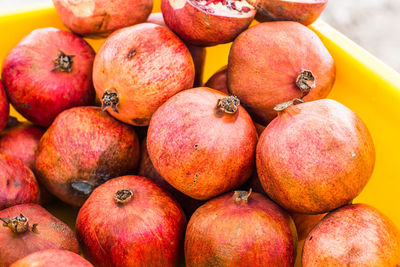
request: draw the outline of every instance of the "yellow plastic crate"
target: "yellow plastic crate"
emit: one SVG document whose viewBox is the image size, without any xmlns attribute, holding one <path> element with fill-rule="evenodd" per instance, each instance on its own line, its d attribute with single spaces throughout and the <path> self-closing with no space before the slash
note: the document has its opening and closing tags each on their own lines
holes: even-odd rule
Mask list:
<svg viewBox="0 0 400 267">
<path fill-rule="evenodd" d="M 331 27 L 320 20 L 310 26 L 319 36 L 332 55 L 335 60 L 337 68 L 336 83 L 329 97 L 338 101 L 350 108 L 360 116 L 367 125 L 372 135 L 376 149 L 376 165 L 372 178 L 360 195 L 354 202 L 360 202 L 369 204 L 377 208 L 392 219 L 400 229 L 400 203 L 399 199 L 400 175 L 397 169 L 400 165 L 400 104 L 400 75 Z M 0 68 L 4 58 L 10 49 L 20 41 L 23 37 L 36 28 L 47 27 L 65 28 L 53 7 L 46 7 L 33 10 L 24 10 L 12 14 L 0 13 Z M 205 72 L 205 81 L 217 70 L 222 66 L 227 64 L 230 44 L 207 48 L 207 54 Z M 54 214 L 67 222 L 73 227 L 74 217 L 78 209 L 69 207 L 64 204 L 58 203 L 52 205 L 51 210 Z M 89 42 L 97 51 L 104 40 L 89 40 Z M 155 0 L 154 12 L 160 11 L 159 0 Z M 12 115 L 17 115 L 16 111 L 12 110 Z"/>
</svg>

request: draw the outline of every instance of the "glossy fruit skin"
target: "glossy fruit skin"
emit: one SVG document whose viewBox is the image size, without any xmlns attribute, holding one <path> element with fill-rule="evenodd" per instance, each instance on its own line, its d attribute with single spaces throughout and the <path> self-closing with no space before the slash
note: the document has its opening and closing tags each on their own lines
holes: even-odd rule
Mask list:
<svg viewBox="0 0 400 267">
<path fill-rule="evenodd" d="M 10 156 L 6 155 L 0 154 L 0 210 L 16 205 L 20 204 L 29 203 L 39 203 L 40 197 L 39 185 L 32 171 L 20 160 Z"/>
<path fill-rule="evenodd" d="M 247 16 L 239 17 L 232 16 L 214 15 L 203 10 L 194 4 L 189 0 L 178 2 L 186 2 L 180 7 L 174 8 L 170 0 L 161 0 L 161 9 L 166 25 L 188 44 L 199 46 L 213 46 L 219 44 L 228 43 L 232 41 L 243 31 L 248 28 L 250 24 L 253 20 L 256 13 L 255 9 L 250 10 Z"/>
<path fill-rule="evenodd" d="M 332 57 L 316 34 L 306 27 L 296 22 L 284 21 L 263 23 L 253 26 L 238 36 L 233 43 L 230 52 L 228 62 L 228 86 L 230 93 L 238 96 L 244 106 L 252 116 L 255 121 L 265 126 L 277 115 L 273 108 L 277 105 L 293 99 L 302 97 L 302 92 L 296 85 L 296 80 L 300 73 L 305 70 L 311 71 L 315 77 L 315 86 L 303 99 L 309 101 L 324 98 L 328 95 L 334 83 L 335 77 L 335 64 Z"/>
<path fill-rule="evenodd" d="M 298 1 L 284 0 L 257 0 L 253 2 L 258 10 L 256 15 L 256 19 L 261 22 L 272 21 L 295 21 L 300 23 L 306 26 L 313 23 L 321 14 L 324 10 L 329 0 L 302 0 Z"/>
<path fill-rule="evenodd" d="M 41 126 L 49 126 L 58 114 L 64 110 L 77 106 L 91 105 L 95 96 L 92 83 L 92 68 L 95 52 L 85 40 L 69 32 L 53 28 L 42 28 L 33 31 L 25 37 L 8 53 L 3 64 L 2 75 L 5 88 L 10 101 L 16 110 L 30 121 Z M 74 55 L 72 62 L 71 72 L 54 71 L 55 65 L 54 61 L 59 57 L 61 52 L 67 55 Z"/>
<path fill-rule="evenodd" d="M 378 267 L 389 266 L 396 266 L 400 264 L 400 233 L 393 222 L 386 216 L 375 208 L 365 204 L 355 204 L 342 207 L 330 213 L 311 231 L 306 240 L 303 251 L 302 260 L 303 267 L 316 266 L 374 266 Z"/>
<path fill-rule="evenodd" d="M 333 100 L 323 99 L 291 106 L 279 113 L 278 117 L 269 124 L 261 135 L 257 148 L 256 156 L 257 160 L 257 170 L 262 186 L 270 198 L 288 211 L 310 214 L 325 213 L 348 203 L 358 195 L 370 179 L 375 164 L 375 151 L 373 141 L 367 127 L 357 115 L 345 106 Z"/>
<path fill-rule="evenodd" d="M 0 131 L 3 130 L 6 125 L 8 121 L 9 115 L 9 103 L 4 89 L 1 79 L 0 82 Z"/>
<path fill-rule="evenodd" d="M 308 235 L 313 228 L 325 217 L 326 213 L 313 215 L 296 213 L 290 213 L 291 216 L 296 226 L 297 233 L 299 241 L 304 240 Z"/>
<path fill-rule="evenodd" d="M 138 175 L 148 178 L 158 185 L 161 188 L 170 194 L 180 205 L 184 211 L 187 218 L 190 218 L 194 211 L 204 203 L 204 202 L 189 197 L 179 191 L 170 185 L 157 171 L 154 167 L 150 159 L 147 149 L 147 137 L 142 141 L 141 148 L 141 159 L 139 167 Z"/>
<path fill-rule="evenodd" d="M 229 95 L 230 94 L 227 85 L 227 66 L 223 66 L 223 67 L 219 69 L 216 73 L 212 75 L 206 83 L 205 86 L 219 91 Z"/>
<path fill-rule="evenodd" d="M 93 80 L 96 92 L 101 98 L 107 90 L 113 90 L 117 92 L 120 103 L 116 106 L 118 113 L 108 106 L 107 111 L 114 117 L 128 124 L 139 126 L 147 126 L 154 111 L 171 96 L 182 90 L 192 88 L 195 74 L 192 58 L 185 44 L 168 28 L 150 23 L 143 23 L 116 31 L 108 38 L 100 49 L 95 59 L 93 73 Z"/>
<path fill-rule="evenodd" d="M 185 240 L 185 252 L 186 266 L 190 267 L 211 266 L 293 266 L 295 258 L 295 251 L 297 240 L 293 222 L 289 215 L 281 208 L 261 194 L 252 193 L 246 203 L 243 201 L 236 204 L 234 193 L 230 192 L 209 201 L 198 209 L 193 215 L 188 224 Z"/>
<path fill-rule="evenodd" d="M 35 232 L 28 231 L 24 233 L 14 233 L 7 227 L 0 226 L 0 266 L 8 266 L 12 263 L 36 251 L 48 249 L 62 249 L 71 251 L 75 253 L 79 253 L 79 245 L 73 231 L 64 223 L 52 215 L 42 207 L 36 204 L 20 204 L 0 211 L 0 218 L 12 218 L 22 214 L 28 219 L 31 226 L 37 222 L 37 226 Z"/>
<path fill-rule="evenodd" d="M 35 252 L 17 261 L 10 265 L 10 267 L 45 267 L 49 266 L 66 267 L 72 267 L 70 266 L 79 267 L 92 267 L 93 265 L 89 262 L 77 254 L 67 250 L 55 249 L 50 249 L 46 250 L 43 250 Z"/>
<path fill-rule="evenodd" d="M 183 211 L 176 202 L 168 194 L 147 178 L 138 176 L 124 176 L 113 179 L 98 187 L 84 204 L 78 214 L 76 225 L 76 232 L 86 256 L 97 266 L 177 266 L 179 254 L 182 248 L 186 221 Z M 133 196 L 125 203 L 117 204 L 114 199 L 114 194 L 121 189 L 131 190 Z"/>
<path fill-rule="evenodd" d="M 136 24 L 145 22 L 151 12 L 153 5 L 153 0 L 112 0 L 114 1 L 102 0 L 76 1 L 66 0 L 53 0 L 53 3 L 63 23 L 72 31 L 78 34 L 83 35 L 102 36 L 110 34 L 113 31 L 118 29 Z M 85 14 L 79 14 L 83 9 Z M 76 9 L 77 7 L 81 9 Z"/>
<path fill-rule="evenodd" d="M 81 206 L 93 190 L 97 186 L 112 178 L 129 173 L 135 170 L 138 164 L 140 155 L 140 144 L 133 128 L 116 120 L 98 107 L 77 107 L 63 112 L 57 118 L 41 139 L 36 154 L 36 170 L 38 178 L 50 192 L 66 203 L 77 206 Z"/>
<path fill-rule="evenodd" d="M 150 158 L 155 168 L 166 181 L 183 193 L 195 199 L 206 200 L 240 186 L 250 177 L 254 167 L 254 152 L 257 141 L 257 133 L 250 117 L 244 108 L 239 106 L 235 114 L 225 114 L 216 108 L 218 100 L 228 96 L 216 90 L 203 87 L 183 91 L 171 98 L 154 113 L 148 130 L 147 147 Z"/>
</svg>

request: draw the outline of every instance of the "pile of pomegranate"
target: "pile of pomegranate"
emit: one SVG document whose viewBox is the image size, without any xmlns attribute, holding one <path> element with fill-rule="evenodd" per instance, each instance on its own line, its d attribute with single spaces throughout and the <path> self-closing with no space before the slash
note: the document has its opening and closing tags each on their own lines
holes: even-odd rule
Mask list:
<svg viewBox="0 0 400 267">
<path fill-rule="evenodd" d="M 150 14 L 153 6 L 152 0 L 52 0 L 61 19 L 71 31 L 52 28 L 35 29 L 10 50 L 2 65 L 0 90 L 0 266 L 295 266 L 297 246 L 303 246 L 300 258 L 302 266 L 400 266 L 400 232 L 389 218 L 370 205 L 352 203 L 369 181 L 375 165 L 375 148 L 367 126 L 353 111 L 336 101 L 326 98 L 334 85 L 336 69 L 334 60 L 318 36 L 306 26 L 318 19 L 328 0 L 161 0 L 162 13 Z M 227 64 L 205 82 L 203 76 L 206 47 L 232 42 Z M 79 210 L 73 228 L 47 211 L 49 204 L 61 201 Z M 97 55 L 85 38 L 106 38 Z M 9 102 L 28 122 L 19 122 L 9 115 Z M 255 19 L 261 22 L 249 27 Z"/>
</svg>

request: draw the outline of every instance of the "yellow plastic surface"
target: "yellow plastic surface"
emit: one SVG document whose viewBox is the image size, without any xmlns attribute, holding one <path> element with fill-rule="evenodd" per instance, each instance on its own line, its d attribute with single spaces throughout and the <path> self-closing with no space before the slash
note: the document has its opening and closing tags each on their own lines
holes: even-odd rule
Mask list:
<svg viewBox="0 0 400 267">
<path fill-rule="evenodd" d="M 392 219 L 400 229 L 400 203 L 399 198 L 400 176 L 399 172 L 400 160 L 400 75 L 328 25 L 321 21 L 317 21 L 311 27 L 320 37 L 334 58 L 337 66 L 337 75 L 335 85 L 329 97 L 342 103 L 358 114 L 367 125 L 372 135 L 376 149 L 376 165 L 372 178 L 361 194 L 354 202 L 361 202 L 369 204 L 377 208 Z M 55 27 L 65 29 L 55 10 L 51 7 L 37 9 L 10 14 L 0 13 L 0 66 L 8 51 L 23 37 L 34 29 L 44 27 Z M 205 81 L 217 70 L 222 66 L 227 64 L 230 44 L 207 48 L 205 76 Z M 77 213 L 76 209 L 72 212 L 63 212 L 70 209 L 65 205 L 58 205 L 52 204 L 52 210 L 72 225 L 74 219 L 72 215 Z M 87 40 L 97 50 L 104 40 Z M 159 1 L 156 0 L 154 13 L 159 11 Z M 12 111 L 12 115 L 16 115 L 16 111 Z"/>
</svg>

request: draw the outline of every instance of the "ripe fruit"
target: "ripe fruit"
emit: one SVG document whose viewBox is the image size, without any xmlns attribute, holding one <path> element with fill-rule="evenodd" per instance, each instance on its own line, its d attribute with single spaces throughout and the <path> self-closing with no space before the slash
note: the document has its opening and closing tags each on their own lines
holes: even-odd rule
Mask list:
<svg viewBox="0 0 400 267">
<path fill-rule="evenodd" d="M 97 93 L 102 99 L 102 105 L 111 115 L 119 120 L 132 125 L 141 126 L 148 125 L 151 117 L 155 110 L 170 97 L 180 91 L 192 87 L 195 73 L 192 58 L 184 43 L 173 33 L 168 28 L 150 23 L 145 23 L 122 29 L 114 33 L 108 38 L 100 49 L 95 59 L 93 73 L 93 81 Z"/>
<path fill-rule="evenodd" d="M 342 207 L 330 213 L 311 231 L 306 240 L 303 251 L 302 260 L 303 267 L 316 266 L 386 266 L 398 266 L 400 263 L 400 233 L 392 221 L 387 217 L 376 209 L 365 204 L 355 204 Z"/>
<path fill-rule="evenodd" d="M 177 203 L 166 193 L 154 183 L 145 177 L 135 176 L 124 176 L 113 179 L 98 187 L 92 194 L 79 211 L 76 224 L 76 231 L 86 256 L 97 266 L 160 266 L 165 267 L 177 265 L 179 253 L 182 247 L 186 220 L 183 212 Z"/>
<path fill-rule="evenodd" d="M 75 253 L 79 253 L 79 246 L 76 238 L 72 230 L 64 223 L 52 215 L 39 205 L 35 204 L 21 204 L 0 211 L 0 217 L 4 224 L 3 226 L 0 226 L 0 266 L 8 266 L 12 263 L 36 251 L 48 249 L 62 249 L 71 251 Z"/>
<path fill-rule="evenodd" d="M 20 160 L 10 156 L 6 155 L 0 154 L 0 210 L 16 205 L 26 203 L 39 203 L 40 197 L 39 187 L 36 179 L 34 175 L 30 169 Z"/>
<path fill-rule="evenodd" d="M 140 23 L 145 22 L 151 12 L 153 5 L 153 0 L 116 0 L 112 1 L 102 0 L 53 0 L 54 5 L 63 23 L 72 31 L 78 34 L 85 35 L 91 34 L 98 35 L 107 35 L 117 29 Z"/>
<path fill-rule="evenodd" d="M 208 0 L 204 1 L 200 0 L 162 0 L 161 5 L 162 12 L 166 25 L 178 35 L 186 42 L 193 45 L 202 46 L 209 46 L 231 42 L 234 38 L 248 27 L 254 18 L 256 11 L 247 1 L 241 0 Z"/>
<path fill-rule="evenodd" d="M 119 122 L 98 107 L 77 107 L 63 112 L 57 118 L 41 139 L 36 154 L 36 169 L 38 177 L 50 192 L 65 202 L 77 206 L 82 205 L 94 188 L 112 178 L 134 171 L 139 161 L 140 145 L 134 130 L 129 126 Z"/>
<path fill-rule="evenodd" d="M 227 66 L 224 66 L 221 68 L 212 76 L 210 78 L 206 83 L 205 86 L 213 89 L 217 90 L 226 94 L 230 94 L 227 85 Z"/>
<path fill-rule="evenodd" d="M 280 110 L 278 117 L 269 124 L 261 135 L 256 151 L 258 174 L 263 187 L 267 194 L 277 203 L 288 211 L 301 213 L 314 214 L 327 212 L 346 204 L 357 196 L 367 183 L 373 171 L 375 160 L 375 153 L 373 141 L 366 126 L 356 114 L 346 107 L 336 101 L 328 99 L 324 99 L 295 105 L 291 105 L 285 109 L 284 105 L 279 106 Z"/>
<path fill-rule="evenodd" d="M 185 257 L 187 266 L 243 266 L 293 266 L 295 258 L 295 249 L 297 242 L 297 238 L 293 222 L 289 215 L 281 208 L 261 194 L 244 191 L 234 191 L 211 200 L 196 210 L 189 222 L 186 233 L 185 242 Z"/>
<path fill-rule="evenodd" d="M 306 27 L 296 22 L 272 22 L 268 23 L 262 23 L 250 28 L 236 38 L 231 48 L 228 63 L 228 87 L 230 92 L 238 97 L 255 121 L 266 126 L 277 114 L 273 109 L 278 104 L 297 98 L 303 98 L 306 102 L 326 97 L 332 88 L 335 77 L 335 64 L 330 54 L 316 34 Z"/>
<path fill-rule="evenodd" d="M 43 126 L 49 126 L 59 113 L 72 107 L 92 104 L 95 96 L 91 80 L 93 62 L 95 53 L 88 43 L 72 33 L 52 28 L 41 28 L 33 31 L 23 39 L 8 53 L 3 64 L 2 77 L 10 101 L 16 110 L 33 123 Z"/>
<path fill-rule="evenodd" d="M 2 82 L 0 79 L 0 131 L 5 127 L 8 121 L 9 115 L 9 105 L 7 97 L 5 93 L 4 88 L 2 84 Z"/>
<path fill-rule="evenodd" d="M 237 98 L 228 96 L 218 91 L 205 87 L 201 87 L 183 91 L 172 97 L 154 113 L 148 130 L 147 147 L 151 161 L 156 169 L 165 180 L 181 192 L 195 199 L 205 200 L 238 187 L 250 177 L 254 166 L 254 152 L 257 141 L 257 133 L 250 117 L 240 103 Z"/>
<path fill-rule="evenodd" d="M 50 266 L 65 267 L 72 267 L 70 266 L 79 267 L 89 267 L 93 266 L 92 264 L 77 254 L 66 250 L 56 249 L 49 249 L 47 250 L 43 250 L 35 252 L 13 263 L 10 267 L 46 267 Z"/>
</svg>

